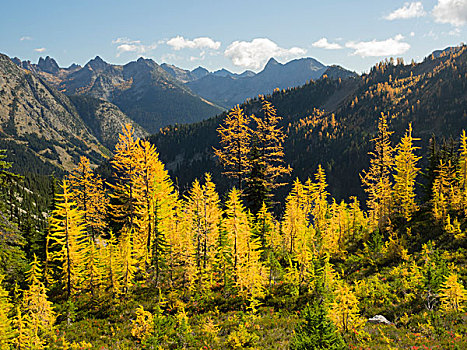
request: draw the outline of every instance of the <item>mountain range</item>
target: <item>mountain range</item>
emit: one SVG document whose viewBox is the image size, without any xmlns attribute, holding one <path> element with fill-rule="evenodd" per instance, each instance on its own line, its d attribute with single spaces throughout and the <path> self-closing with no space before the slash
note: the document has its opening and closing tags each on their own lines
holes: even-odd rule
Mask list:
<svg viewBox="0 0 467 350">
<path fill-rule="evenodd" d="M 68 95 L 80 95 L 103 99 L 116 105 L 129 117 L 149 132 L 154 133 L 168 124 L 195 122 L 214 115 L 222 111 L 220 107 L 198 96 L 169 74 L 151 59 L 139 59 L 124 65 L 114 65 L 106 62 L 97 56 L 82 67 L 75 65 L 65 69 L 61 69 L 53 58 L 39 59 L 37 66 L 26 62 L 19 63 L 24 69 L 29 67 L 60 91 Z M 17 65 L 19 60 L 15 59 Z"/>
<path fill-rule="evenodd" d="M 326 170 L 330 191 L 337 199 L 362 195 L 359 173 L 368 167 L 368 153 L 371 148 L 371 142 L 376 132 L 378 119 L 382 113 L 389 115 L 389 124 L 394 133 L 391 138 L 394 146 L 408 127 L 409 122 L 413 123 L 413 134 L 417 139 L 418 154 L 429 153 L 429 146 L 434 134 L 440 139 L 458 139 L 462 129 L 467 128 L 467 46 L 460 46 L 431 54 L 419 63 L 405 64 L 401 61 L 387 60 L 375 65 L 367 75 L 336 80 L 332 73 L 340 68 L 334 66 L 324 78 L 309 82 L 300 87 L 277 91 L 264 97 L 276 107 L 279 115 L 283 117 L 281 125 L 288 135 L 285 144 L 285 160 L 294 169 L 290 179 L 298 177 L 304 181 L 315 172 L 319 163 Z M 199 123 L 166 128 L 149 139 L 158 147 L 160 155 L 179 185 L 181 191 L 185 191 L 195 178 L 200 179 L 205 172 L 210 172 L 221 193 L 232 185 L 222 174 L 212 149 L 220 147 L 216 130 L 224 119 L 224 114 Z M 246 114 L 261 115 L 259 99 L 254 98 L 241 105 Z"/>
<path fill-rule="evenodd" d="M 327 71 L 332 71 L 335 78 L 345 78 L 358 76 L 357 74 L 338 66 L 327 66 L 312 58 L 304 58 L 298 59 L 282 64 L 272 57 L 267 63 L 262 71 L 257 74 L 248 70 L 240 74 L 236 74 L 224 69 L 219 70 L 212 73 L 201 67 L 199 67 L 192 71 L 181 69 L 171 65 L 163 64 L 161 67 L 174 77 L 184 83 L 195 93 L 228 109 L 250 98 L 263 94 L 272 93 L 274 89 L 284 89 L 299 86 L 304 84 L 308 81 L 318 79 L 325 74 L 329 75 Z"/>
<path fill-rule="evenodd" d="M 370 73 L 360 76 L 339 66 L 326 66 L 311 58 L 301 59 L 282 64 L 272 58 L 258 74 L 248 71 L 236 75 L 224 69 L 212 73 L 200 67 L 191 71 L 141 58 L 125 65 L 111 65 L 97 56 L 82 67 L 75 64 L 62 69 L 52 57 L 41 58 L 37 64 L 0 54 L 0 148 L 6 149 L 18 172 L 32 171 L 47 174 L 59 174 L 71 169 L 82 155 L 87 155 L 95 166 L 109 156 L 123 124 L 132 123 L 139 138 L 156 133 L 151 139 L 158 147 L 162 160 L 166 163 L 182 188 L 206 171 L 212 172 L 217 183 L 226 184 L 213 157 L 212 148 L 218 146 L 216 130 L 224 115 L 218 104 L 227 105 L 237 101 L 245 101 L 242 106 L 249 113 L 259 114 L 258 94 L 266 94 L 284 118 L 282 127 L 287 128 L 286 157 L 294 169 L 293 176 L 308 177 L 318 163 L 324 164 L 337 198 L 360 191 L 358 172 L 367 165 L 365 161 L 370 139 L 375 132 L 376 120 L 381 112 L 393 113 L 391 124 L 400 136 L 410 120 L 414 122 L 414 130 L 421 135 L 425 147 L 432 133 L 455 137 L 462 125 L 466 126 L 465 46 L 433 52 L 422 63 L 405 65 L 400 62 L 386 61 L 374 66 Z M 216 105 L 209 93 L 216 94 L 221 101 Z"/>
</svg>

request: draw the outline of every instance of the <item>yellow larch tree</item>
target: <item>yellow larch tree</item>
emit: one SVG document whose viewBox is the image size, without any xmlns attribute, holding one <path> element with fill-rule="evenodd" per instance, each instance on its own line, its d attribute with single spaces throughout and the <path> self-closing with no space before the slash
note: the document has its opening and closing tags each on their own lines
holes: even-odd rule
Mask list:
<svg viewBox="0 0 467 350">
<path fill-rule="evenodd" d="M 91 168 L 89 158 L 82 156 L 78 165 L 68 176 L 70 187 L 70 192 L 72 195 L 72 199 L 76 204 L 78 209 L 83 212 L 84 220 L 88 231 L 94 239 L 101 234 L 105 226 L 105 219 L 107 207 L 109 202 L 104 190 L 104 185 L 103 181 L 99 175 L 93 173 Z"/>
<path fill-rule="evenodd" d="M 326 178 L 324 170 L 319 164 L 317 171 L 314 177 L 315 182 L 307 181 L 306 186 L 306 193 L 309 198 L 310 208 L 310 212 L 314 229 L 321 238 L 321 240 L 332 237 L 326 237 L 326 233 L 328 222 L 326 217 L 329 209 L 328 198 L 329 194 L 326 190 L 327 186 Z"/>
<path fill-rule="evenodd" d="M 284 157 L 284 148 L 283 146 L 286 136 L 279 124 L 281 117 L 277 115 L 275 107 L 268 101 L 261 97 L 261 116 L 251 116 L 257 127 L 251 132 L 250 150 L 249 155 L 250 169 L 246 183 L 245 196 L 248 205 L 251 210 L 255 214 L 259 211 L 263 202 L 270 203 L 273 196 L 272 190 L 286 184 L 280 181 L 280 178 L 290 173 L 293 169 L 285 166 Z"/>
<path fill-rule="evenodd" d="M 52 303 L 48 300 L 45 285 L 41 282 L 42 276 L 42 270 L 39 261 L 34 254 L 34 259 L 31 265 L 30 269 L 27 273 L 28 276 L 29 288 L 23 293 L 22 306 L 24 313 L 22 317 L 26 325 L 23 329 L 28 336 L 27 342 L 30 347 L 34 349 L 40 349 L 44 347 L 48 340 L 50 341 L 52 337 L 55 320 L 55 314 L 52 308 Z"/>
<path fill-rule="evenodd" d="M 134 232 L 134 242 L 135 258 L 140 264 L 143 263 L 150 272 L 149 277 L 154 278 L 156 286 L 158 284 L 161 272 L 166 249 L 166 237 L 172 218 L 173 210 L 176 200 L 176 194 L 167 171 L 162 163 L 154 146 L 147 141 L 142 141 L 137 143 L 135 150 L 134 157 L 136 172 L 134 179 L 134 195 L 137 215 L 135 218 L 135 223 L 137 228 Z"/>
<path fill-rule="evenodd" d="M 78 288 L 81 280 L 83 253 L 83 245 L 86 235 L 86 229 L 82 212 L 77 209 L 75 204 L 72 199 L 68 182 L 65 178 L 62 184 L 62 193 L 57 195 L 56 204 L 56 208 L 49 219 L 50 226 L 48 235 L 49 245 L 49 249 L 48 256 L 50 260 L 58 263 L 63 283 L 66 285 L 66 290 L 68 299 Z"/>
<path fill-rule="evenodd" d="M 389 117 L 382 112 L 378 122 L 378 132 L 376 137 L 372 141 L 374 144 L 374 150 L 369 153 L 370 157 L 370 166 L 368 171 L 364 171 L 360 176 L 363 184 L 368 195 L 367 205 L 370 210 L 370 216 L 372 223 L 378 227 L 380 231 L 385 227 L 388 221 L 392 205 L 392 185 L 390 176 L 393 168 L 393 149 L 390 140 L 390 136 L 393 132 L 389 130 L 387 119 Z"/>
<path fill-rule="evenodd" d="M 452 202 L 452 198 L 454 191 L 454 187 L 453 183 L 454 177 L 454 171 L 452 166 L 451 161 L 446 162 L 441 159 L 439 165 L 435 172 L 436 174 L 432 189 L 432 209 L 433 215 L 436 220 L 445 220 L 446 218 Z"/>
<path fill-rule="evenodd" d="M 224 174 L 237 180 L 238 187 L 241 192 L 244 180 L 250 169 L 249 155 L 250 151 L 250 140 L 252 131 L 249 126 L 250 119 L 238 105 L 227 114 L 222 125 L 217 129 L 220 139 L 221 149 L 215 149 L 215 154 L 219 159 L 224 168 Z"/>
<path fill-rule="evenodd" d="M 197 269 L 196 260 L 196 252 L 194 242 L 194 232 L 192 229 L 192 223 L 191 214 L 186 202 L 179 200 L 173 210 L 173 214 L 167 234 L 168 252 L 168 267 L 170 276 L 170 280 L 172 284 L 177 281 L 181 284 L 182 290 L 194 290 L 196 286 Z"/>
<path fill-rule="evenodd" d="M 261 100 L 261 109 L 263 113 L 263 118 L 252 116 L 257 125 L 254 134 L 257 138 L 259 145 L 259 157 L 260 163 L 264 165 L 265 173 L 266 187 L 273 189 L 285 184 L 278 182 L 279 178 L 290 173 L 292 169 L 284 165 L 284 152 L 283 145 L 286 135 L 278 125 L 282 117 L 277 115 L 277 111 L 273 105 L 262 97 Z"/>
<path fill-rule="evenodd" d="M 321 254 L 323 255 L 328 254 L 333 257 L 336 257 L 344 253 L 343 240 L 342 233 L 343 227 L 343 219 L 345 208 L 345 204 L 341 205 L 337 204 L 334 198 L 332 203 L 328 209 L 329 216 L 325 230 L 321 236 Z"/>
<path fill-rule="evenodd" d="M 191 230 L 194 234 L 194 242 L 197 272 L 198 288 L 203 289 L 210 286 L 205 284 L 211 279 L 211 275 L 214 271 L 214 267 L 216 251 L 216 246 L 219 238 L 220 230 L 220 221 L 222 213 L 220 207 L 220 201 L 210 174 L 205 174 L 205 183 L 201 186 L 199 182 L 195 180 L 187 198 L 187 211 L 191 221 Z"/>
<path fill-rule="evenodd" d="M 394 168 L 395 168 L 393 192 L 394 202 L 394 207 L 397 212 L 409 222 L 414 212 L 418 210 L 418 206 L 415 202 L 415 190 L 416 178 L 420 169 L 417 164 L 421 157 L 415 155 L 415 150 L 420 148 L 413 145 L 414 141 L 418 141 L 420 139 L 412 137 L 412 126 L 411 122 L 405 134 L 395 149 L 396 154 Z"/>
<path fill-rule="evenodd" d="M 250 235 L 250 225 L 248 217 L 240 198 L 240 193 L 235 187 L 229 193 L 225 211 L 226 217 L 224 221 L 224 228 L 227 233 L 229 249 L 233 260 L 232 263 L 234 271 L 236 271 L 239 259 L 239 251 L 238 246 L 240 240 L 244 240 L 244 237 Z"/>
<path fill-rule="evenodd" d="M 27 349 L 31 348 L 31 329 L 27 317 L 24 317 L 21 309 L 21 305 L 19 302 L 16 306 L 16 312 L 15 317 L 12 323 L 15 330 L 14 338 L 13 342 L 15 349 Z M 4 345 L 4 344 L 0 342 L 0 345 Z"/>
<path fill-rule="evenodd" d="M 120 275 L 118 276 L 117 280 L 120 281 L 121 292 L 125 295 L 129 292 L 129 288 L 133 286 L 136 270 L 137 272 L 137 261 L 134 256 L 133 241 L 134 228 L 132 229 L 125 227 L 120 237 L 119 244 L 119 253 L 118 260 L 122 266 L 119 270 Z"/>
<path fill-rule="evenodd" d="M 89 237 L 83 241 L 83 256 L 82 269 L 83 267 L 82 282 L 83 290 L 90 293 L 93 298 L 99 295 L 103 277 L 103 268 L 102 255 L 100 251 L 99 245 L 90 237 Z"/>
<path fill-rule="evenodd" d="M 467 301 L 467 292 L 462 284 L 458 279 L 458 275 L 455 273 L 451 273 L 446 279 L 442 285 L 439 292 L 441 301 L 441 308 L 446 311 L 453 311 L 460 312 L 464 311 L 465 302 Z"/>
<path fill-rule="evenodd" d="M 113 232 L 110 232 L 109 237 L 105 242 L 105 243 L 101 249 L 102 255 L 101 261 L 103 262 L 102 267 L 102 278 L 104 285 L 105 289 L 109 291 L 114 295 L 118 294 L 120 290 L 120 285 L 122 273 L 121 271 L 122 269 L 121 259 L 118 242 Z"/>
<path fill-rule="evenodd" d="M 236 285 L 239 291 L 239 295 L 245 297 L 249 297 L 254 299 L 263 295 L 264 287 L 267 280 L 267 269 L 260 260 L 260 249 L 261 245 L 259 241 L 253 237 L 250 219 L 240 199 L 239 193 L 235 188 L 230 191 L 226 206 L 226 214 L 225 227 L 230 236 L 229 240 L 232 248 L 234 263 L 233 268 Z"/>
<path fill-rule="evenodd" d="M 467 216 L 467 136 L 465 130 L 463 130 L 460 138 L 459 159 L 459 164 L 457 174 L 459 181 L 459 199 L 460 207 L 459 209 L 463 210 L 465 215 Z"/>
<path fill-rule="evenodd" d="M 350 287 L 343 281 L 338 281 L 333 283 L 334 291 L 333 290 L 334 298 L 330 305 L 330 318 L 341 332 L 346 333 L 353 329 L 353 330 L 358 331 L 364 324 L 361 318 L 358 305 L 359 303 L 357 298 Z"/>
<path fill-rule="evenodd" d="M 2 284 L 4 276 L 0 276 L 0 349 L 8 349 L 13 340 L 15 333 L 12 327 L 12 322 L 9 316 L 12 310 L 13 306 L 10 301 L 7 291 L 3 288 Z M 16 326 L 16 330 L 18 330 Z"/>
<path fill-rule="evenodd" d="M 136 152 L 138 147 L 139 139 L 134 137 L 134 130 L 130 124 L 127 124 L 123 127 L 122 132 L 119 136 L 119 141 L 115 147 L 115 156 L 111 161 L 114 171 L 114 175 L 115 183 L 109 184 L 113 191 L 111 195 L 110 211 L 115 221 L 125 228 L 123 230 L 128 232 L 133 230 L 135 225 L 135 219 L 137 215 L 137 208 L 135 188 L 135 179 L 137 175 Z"/>
<path fill-rule="evenodd" d="M 315 231 L 313 227 L 309 222 L 307 218 L 311 207 L 309 203 L 309 197 L 305 191 L 303 186 L 298 179 L 294 183 L 293 187 L 286 200 L 286 207 L 283 220 L 284 244 L 286 251 L 291 259 L 294 259 L 298 264 L 298 275 L 299 283 L 303 282 L 308 278 L 311 265 L 315 250 Z M 288 271 L 293 274 L 294 271 Z"/>
</svg>

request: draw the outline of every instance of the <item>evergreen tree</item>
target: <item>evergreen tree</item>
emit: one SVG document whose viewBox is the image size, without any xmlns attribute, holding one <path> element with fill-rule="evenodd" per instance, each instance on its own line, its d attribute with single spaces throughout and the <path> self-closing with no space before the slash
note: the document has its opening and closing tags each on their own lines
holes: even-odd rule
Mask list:
<svg viewBox="0 0 467 350">
<path fill-rule="evenodd" d="M 309 350 L 313 349 L 318 350 L 323 350 L 327 349 L 338 350 L 347 348 L 342 338 L 338 332 L 335 326 L 329 318 L 327 312 L 324 302 L 315 300 L 311 305 L 309 303 L 302 311 L 302 319 L 296 329 L 290 345 L 290 350 Z"/>
</svg>

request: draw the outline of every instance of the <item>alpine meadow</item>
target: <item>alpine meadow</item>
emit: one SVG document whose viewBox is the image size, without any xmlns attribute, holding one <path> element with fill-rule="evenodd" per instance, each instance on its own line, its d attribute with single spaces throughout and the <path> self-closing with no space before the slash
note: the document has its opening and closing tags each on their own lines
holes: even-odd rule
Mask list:
<svg viewBox="0 0 467 350">
<path fill-rule="evenodd" d="M 428 0 L 379 4 L 365 0 L 357 4 L 337 0 L 332 4 L 303 1 L 257 3 L 255 11 L 244 10 L 252 4 L 241 0 L 236 3 L 180 0 L 177 4 L 139 0 L 129 3 L 104 1 L 69 4 L 45 0 L 46 8 L 28 0 L 26 4 L 4 3 L 0 23 L 0 350 L 261 349 L 319 350 L 370 349 L 467 349 L 467 45 L 460 41 L 467 33 L 467 0 Z"/>
</svg>

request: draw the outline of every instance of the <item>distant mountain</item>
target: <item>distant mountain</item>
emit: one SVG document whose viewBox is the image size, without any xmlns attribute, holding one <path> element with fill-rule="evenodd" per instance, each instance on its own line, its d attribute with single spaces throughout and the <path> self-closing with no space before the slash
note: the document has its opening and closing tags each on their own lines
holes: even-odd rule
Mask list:
<svg viewBox="0 0 467 350">
<path fill-rule="evenodd" d="M 59 172 L 74 166 L 82 155 L 86 155 L 95 164 L 101 162 L 109 153 L 107 149 L 100 144 L 96 137 L 89 132 L 87 127 L 68 98 L 45 82 L 38 76 L 14 64 L 7 56 L 0 54 L 0 148 L 8 150 L 8 160 L 13 160 L 15 169 L 28 170 L 32 172 L 46 173 Z"/>
<path fill-rule="evenodd" d="M 221 112 L 222 108 L 198 96 L 176 79 L 175 79 L 153 60 L 141 58 L 122 66 L 109 64 L 98 56 L 91 60 L 83 67 L 72 66 L 67 69 L 58 69 L 55 61 L 51 58 L 41 59 L 38 65 L 31 65 L 33 71 L 39 74 L 58 89 L 68 95 L 80 95 L 103 99 L 116 105 L 131 119 L 150 132 L 157 132 L 160 128 L 170 124 L 195 122 L 209 117 Z M 183 74 L 175 67 L 171 67 L 175 74 Z M 21 62 L 20 65 L 24 67 L 25 63 Z"/>
<path fill-rule="evenodd" d="M 179 81 L 185 84 L 185 83 L 192 82 L 207 76 L 226 77 L 236 78 L 249 77 L 253 76 L 256 74 L 248 69 L 241 74 L 233 73 L 223 68 L 214 72 L 210 72 L 206 69 L 202 67 L 198 67 L 191 71 L 180 68 L 171 64 L 163 63 L 161 66 L 166 72 Z"/>
<path fill-rule="evenodd" d="M 206 69 L 202 67 L 198 66 L 200 67 L 198 67 L 191 71 L 191 74 L 193 78 L 192 80 L 196 80 L 201 78 L 210 74 L 210 72 Z"/>
<path fill-rule="evenodd" d="M 136 136 L 144 137 L 149 134 L 140 126 L 130 119 L 116 106 L 106 101 L 86 96 L 66 96 L 53 87 L 42 77 L 46 74 L 49 78 L 53 76 L 64 75 L 62 67 L 57 73 L 55 62 L 48 58 L 44 59 L 37 65 L 19 61 L 0 54 L 0 149 L 7 149 L 8 160 L 13 162 L 14 170 L 20 173 L 31 172 L 46 174 L 54 173 L 59 175 L 72 168 L 78 163 L 80 156 L 86 155 L 95 166 L 105 159 L 118 141 L 118 135 L 124 124 L 129 123 L 133 124 Z M 77 70 L 77 67 L 69 67 L 69 71 Z M 56 73 L 43 73 L 43 69 Z"/>
<path fill-rule="evenodd" d="M 223 68 L 222 69 L 215 71 L 212 73 L 214 76 L 225 77 L 234 77 L 237 75 Z"/>
<path fill-rule="evenodd" d="M 57 63 L 54 59 L 47 56 L 44 60 L 41 56 L 39 59 L 37 66 L 40 70 L 49 73 L 54 74 L 58 73 L 60 69 Z"/>
<path fill-rule="evenodd" d="M 267 63 L 263 70 L 257 74 L 247 71 L 239 75 L 230 72 L 224 69 L 194 81 L 188 81 L 186 84 L 189 88 L 198 94 L 227 108 L 261 94 L 271 93 L 275 88 L 284 89 L 302 85 L 311 79 L 315 80 L 319 78 L 330 68 L 312 58 L 306 58 L 294 60 L 282 65 L 272 57 Z M 332 73 L 334 77 L 346 78 L 350 76 L 356 76 L 356 73 L 348 71 L 341 67 L 338 67 L 341 69 L 333 68 Z"/>
<path fill-rule="evenodd" d="M 390 129 L 395 131 L 391 138 L 394 146 L 408 127 L 409 122 L 413 122 L 413 136 L 422 140 L 416 142 L 418 155 L 427 154 L 429 141 L 434 133 L 440 139 L 444 138 L 458 140 L 461 130 L 467 127 L 467 45 L 437 57 L 430 55 L 420 64 L 395 64 L 391 61 L 384 61 L 372 68 L 369 74 L 345 79 L 333 79 L 339 67 L 329 67 L 323 78 L 292 89 L 278 91 L 266 97 L 277 109 L 279 115 L 283 116 L 282 125 L 288 136 L 285 145 L 285 159 L 294 168 L 291 179 L 297 177 L 304 181 L 315 172 L 319 163 L 326 171 L 330 191 L 338 200 L 353 195 L 362 196 L 361 183 L 358 174 L 368 167 L 368 153 L 377 128 L 377 121 L 382 112 L 389 114 Z M 162 133 L 151 136 L 151 140 L 157 147 L 161 157 L 183 191 L 197 178 L 201 178 L 205 172 L 210 172 L 221 193 L 232 185 L 220 174 L 221 170 L 213 153 L 213 147 L 218 148 L 219 142 L 216 130 L 225 116 L 221 115 L 199 123 L 164 129 Z M 259 99 L 252 99 L 240 106 L 249 114 L 261 115 Z"/>
</svg>

